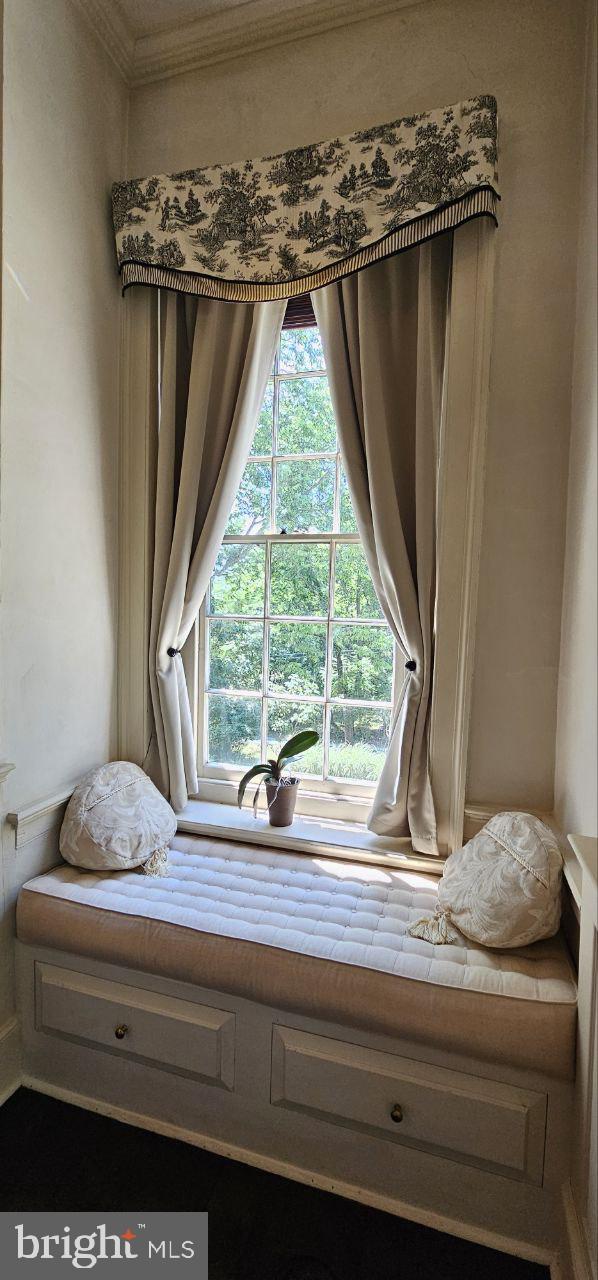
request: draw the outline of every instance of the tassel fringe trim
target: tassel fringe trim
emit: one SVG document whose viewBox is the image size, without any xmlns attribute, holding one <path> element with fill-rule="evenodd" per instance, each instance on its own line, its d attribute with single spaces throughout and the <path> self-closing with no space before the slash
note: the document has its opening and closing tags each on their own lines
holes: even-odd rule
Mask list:
<svg viewBox="0 0 598 1280">
<path fill-rule="evenodd" d="M 168 870 L 168 846 L 162 846 L 155 850 L 146 862 L 137 869 L 144 875 L 156 878 L 167 874 Z"/>
<path fill-rule="evenodd" d="M 411 924 L 408 929 L 409 935 L 440 945 L 458 941 L 460 936 L 450 922 L 450 908 L 438 907 L 433 916 L 423 917 Z"/>
</svg>

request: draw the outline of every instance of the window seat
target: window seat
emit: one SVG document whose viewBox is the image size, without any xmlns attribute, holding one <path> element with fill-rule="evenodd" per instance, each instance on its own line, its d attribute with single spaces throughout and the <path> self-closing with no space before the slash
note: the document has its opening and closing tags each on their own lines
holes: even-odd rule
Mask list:
<svg viewBox="0 0 598 1280">
<path fill-rule="evenodd" d="M 439 947 L 407 935 L 408 923 L 434 908 L 438 879 L 418 873 L 291 854 L 195 836 L 177 836 L 173 841 L 168 876 L 154 879 L 134 873 L 89 873 L 63 864 L 25 884 L 18 898 L 17 931 L 21 942 L 56 949 L 233 994 L 266 1005 L 497 1062 L 567 1079 L 573 1078 L 577 987 L 561 936 L 515 952 L 490 951 L 467 942 Z"/>
</svg>

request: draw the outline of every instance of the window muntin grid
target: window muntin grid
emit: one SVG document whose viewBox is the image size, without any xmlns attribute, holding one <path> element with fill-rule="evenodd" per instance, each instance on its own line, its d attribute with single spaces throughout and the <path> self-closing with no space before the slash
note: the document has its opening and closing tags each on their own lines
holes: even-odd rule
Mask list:
<svg viewBox="0 0 598 1280">
<path fill-rule="evenodd" d="M 235 527 L 235 508 L 221 547 L 260 548 L 263 554 L 263 582 L 262 607 L 252 612 L 222 612 L 215 600 L 212 580 L 201 619 L 201 679 L 200 772 L 205 776 L 228 777 L 272 753 L 268 745 L 268 713 L 285 706 L 302 710 L 314 706 L 314 726 L 322 735 L 319 775 L 313 773 L 313 761 L 298 761 L 294 771 L 308 779 L 311 787 L 325 791 L 351 790 L 371 792 L 375 781 L 334 775 L 330 768 L 331 742 L 339 716 L 354 708 L 356 717 L 368 712 L 379 713 L 383 725 L 389 725 L 396 677 L 396 647 L 377 603 L 368 577 L 370 602 L 376 604 L 368 616 L 335 616 L 336 570 L 339 548 L 361 545 L 348 495 L 336 433 L 334 449 L 278 453 L 281 395 L 292 382 L 321 379 L 328 383 L 325 367 L 291 370 L 281 365 L 280 343 L 263 404 L 272 401 L 272 450 L 250 453 L 245 472 L 253 465 L 268 469 L 271 479 L 265 524 L 240 533 Z M 316 546 L 326 552 L 328 562 L 326 612 L 321 601 L 316 612 L 276 613 L 272 598 L 272 567 L 280 547 Z M 289 530 L 276 525 L 281 468 L 289 464 L 304 467 L 309 481 L 308 463 L 329 467 L 333 477 L 331 529 Z M 366 628 L 376 628 L 376 635 L 389 644 L 385 697 L 351 697 L 334 691 L 333 639 L 344 631 L 344 640 Z M 279 627 L 286 626 L 314 627 L 325 636 L 322 688 L 315 693 L 272 689 L 271 675 L 273 644 Z M 251 688 L 242 688 L 242 680 L 233 687 L 230 683 L 211 683 L 212 662 L 210 653 L 212 629 L 226 624 L 262 627 L 261 688 L 257 688 L 256 672 L 252 671 Z M 219 699 L 242 700 L 251 711 L 259 709 L 259 740 L 252 744 L 246 760 L 209 759 L 209 712 Z M 264 442 L 265 430 L 258 425 L 254 442 Z"/>
</svg>

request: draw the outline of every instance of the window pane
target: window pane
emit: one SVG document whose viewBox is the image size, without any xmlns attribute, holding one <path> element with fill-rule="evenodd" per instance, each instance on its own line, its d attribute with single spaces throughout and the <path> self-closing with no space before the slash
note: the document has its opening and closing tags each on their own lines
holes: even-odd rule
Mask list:
<svg viewBox="0 0 598 1280">
<path fill-rule="evenodd" d="M 261 690 L 262 685 L 263 623 L 228 622 L 213 618 L 209 624 L 209 685 L 210 689 Z"/>
<path fill-rule="evenodd" d="M 321 339 L 316 327 L 282 332 L 273 370 L 266 387 L 250 453 L 226 531 L 229 541 L 222 544 L 210 583 L 205 617 L 205 666 L 206 738 L 202 754 L 209 762 L 246 769 L 267 755 L 275 755 L 292 733 L 311 728 L 321 736 L 318 744 L 289 768 L 301 776 L 374 786 L 380 774 L 387 749 L 391 712 L 394 642 L 377 600 L 360 541 L 334 543 L 329 535 L 359 533 L 346 477 L 338 451 L 338 440 Z M 298 535 L 273 542 L 262 536 L 271 532 Z M 312 454 L 335 455 L 318 460 Z"/>
<path fill-rule="evenodd" d="M 250 463 L 245 468 L 226 531 L 227 535 L 258 533 L 270 527 L 271 467 L 269 463 Z"/>
<path fill-rule="evenodd" d="M 220 551 L 211 581 L 209 611 L 213 614 L 262 614 L 264 610 L 264 598 L 265 550 L 264 546 L 226 544 Z"/>
<path fill-rule="evenodd" d="M 341 469 L 339 493 L 339 526 L 340 532 L 347 533 L 354 533 L 358 531 L 354 513 L 353 506 L 349 491 L 344 469 Z"/>
<path fill-rule="evenodd" d="M 393 641 L 390 631 L 385 627 L 351 626 L 335 626 L 333 630 L 332 653 L 332 697 L 378 701 L 390 701 L 392 694 L 392 675 Z"/>
<path fill-rule="evenodd" d="M 303 329 L 289 330 L 283 330 L 281 334 L 279 367 L 281 372 L 291 372 L 312 371 L 324 368 L 324 359 L 321 340 L 318 329 L 314 326 Z"/>
<path fill-rule="evenodd" d="M 331 717 L 329 759 L 329 776 L 336 778 L 346 778 L 356 781 L 376 781 L 380 774 L 387 749 L 390 723 L 390 711 L 341 705 L 332 708 Z"/>
<path fill-rule="evenodd" d="M 277 531 L 296 532 L 323 532 L 332 530 L 334 503 L 335 465 L 334 460 L 308 460 L 297 462 L 285 462 L 276 464 L 277 478 L 277 494 L 275 522 Z"/>
<path fill-rule="evenodd" d="M 291 735 L 302 730 L 311 729 L 319 733 L 320 739 L 316 746 L 301 756 L 289 766 L 288 772 L 322 777 L 323 761 L 322 735 L 323 731 L 323 708 L 314 704 L 282 702 L 270 700 L 268 704 L 268 736 L 267 757 L 276 756 Z"/>
<path fill-rule="evenodd" d="M 327 377 L 306 378 L 281 380 L 279 387 L 279 419 L 277 443 L 277 452 L 284 454 L 337 451 L 336 429 Z"/>
<path fill-rule="evenodd" d="M 270 455 L 273 450 L 273 416 L 274 388 L 273 381 L 269 380 L 267 386 L 250 454 L 259 455 Z"/>
<path fill-rule="evenodd" d="M 270 610 L 272 614 L 289 615 L 327 616 L 329 600 L 329 550 L 326 544 L 293 544 L 286 546 L 274 544 L 271 550 L 271 597 Z"/>
<path fill-rule="evenodd" d="M 335 559 L 335 579 L 334 612 L 336 617 L 345 618 L 379 618 L 383 617 L 373 586 L 363 550 L 360 545 L 337 545 Z"/>
<path fill-rule="evenodd" d="M 326 626 L 322 624 L 298 623 L 274 623 L 270 627 L 269 687 L 271 692 L 301 695 L 323 696 L 324 690 L 326 644 Z"/>
<path fill-rule="evenodd" d="M 227 698 L 210 694 L 208 701 L 208 759 L 210 763 L 230 764 L 247 768 L 261 760 L 261 699 Z"/>
</svg>

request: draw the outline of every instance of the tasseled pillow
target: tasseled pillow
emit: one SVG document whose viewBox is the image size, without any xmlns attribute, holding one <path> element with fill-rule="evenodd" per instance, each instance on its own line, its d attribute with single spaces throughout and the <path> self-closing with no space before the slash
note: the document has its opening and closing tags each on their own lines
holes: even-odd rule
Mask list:
<svg viewBox="0 0 598 1280">
<path fill-rule="evenodd" d="M 168 849 L 178 826 L 172 808 L 141 768 L 131 762 L 121 761 L 101 766 L 89 773 L 76 788 L 68 804 L 60 835 L 60 851 L 65 860 L 79 867 L 101 870 L 140 870 L 147 875 L 158 876 L 165 874 L 168 867 Z"/>
<path fill-rule="evenodd" d="M 559 928 L 562 857 L 555 835 L 537 818 L 526 813 L 505 812 L 494 816 L 476 836 L 447 859 L 439 886 L 436 910 L 433 916 L 420 918 L 409 927 L 409 935 L 439 944 L 458 941 L 462 935 L 488 947 L 501 948 L 520 947 L 555 934 Z"/>
</svg>

